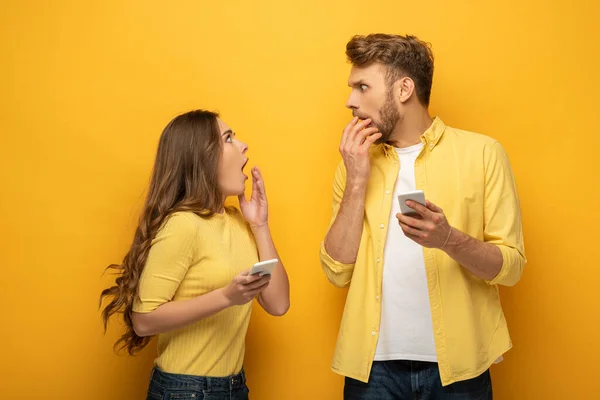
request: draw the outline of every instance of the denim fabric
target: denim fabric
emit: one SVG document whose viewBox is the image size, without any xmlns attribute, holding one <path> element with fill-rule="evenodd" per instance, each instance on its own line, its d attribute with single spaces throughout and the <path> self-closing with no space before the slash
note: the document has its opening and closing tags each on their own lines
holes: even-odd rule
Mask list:
<svg viewBox="0 0 600 400">
<path fill-rule="evenodd" d="M 392 360 L 394 361 L 374 361 L 368 383 L 364 383 L 346 376 L 344 390 L 344 400 L 351 400 L 486 400 L 492 400 L 492 387 L 489 369 L 476 378 L 458 382 L 442 387 L 437 363 L 414 361 Z"/>
<path fill-rule="evenodd" d="M 167 373 L 155 367 L 153 370 L 147 395 L 147 400 L 247 400 L 249 391 L 246 385 L 246 381 L 245 374 L 243 370 L 238 374 L 227 377 L 208 377 L 189 375 Z"/>
</svg>

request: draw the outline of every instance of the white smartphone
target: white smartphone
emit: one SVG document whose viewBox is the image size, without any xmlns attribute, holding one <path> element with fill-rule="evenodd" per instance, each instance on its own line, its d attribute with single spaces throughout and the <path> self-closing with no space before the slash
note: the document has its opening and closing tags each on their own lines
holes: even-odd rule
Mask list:
<svg viewBox="0 0 600 400">
<path fill-rule="evenodd" d="M 418 190 L 414 191 L 408 192 L 398 195 L 398 199 L 401 213 L 406 215 L 409 214 L 418 214 L 415 210 L 407 206 L 406 203 L 407 200 L 411 200 L 426 206 L 426 202 L 423 190 Z"/>
<path fill-rule="evenodd" d="M 278 259 L 269 259 L 271 260 L 267 260 L 254 264 L 250 271 L 250 275 L 253 275 L 258 274 L 261 276 L 267 275 L 271 275 L 275 267 L 278 262 Z"/>
</svg>

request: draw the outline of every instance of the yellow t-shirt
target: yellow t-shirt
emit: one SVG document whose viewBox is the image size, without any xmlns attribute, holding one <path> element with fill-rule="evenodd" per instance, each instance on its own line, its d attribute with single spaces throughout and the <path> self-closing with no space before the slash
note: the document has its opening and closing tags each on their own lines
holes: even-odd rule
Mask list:
<svg viewBox="0 0 600 400">
<path fill-rule="evenodd" d="M 166 302 L 190 299 L 226 286 L 237 275 L 258 261 L 258 253 L 251 231 L 238 209 L 228 209 L 222 214 L 216 214 L 206 220 L 190 212 L 178 212 L 169 217 L 160 229 L 152 244 L 145 267 L 141 275 L 139 287 L 139 297 L 134 301 L 133 311 L 143 313 L 151 312 Z M 178 330 L 158 335 L 158 356 L 154 363 L 162 370 L 172 373 L 222 377 L 238 373 L 242 367 L 245 350 L 245 339 L 253 302 L 240 306 L 234 306 Z"/>
</svg>

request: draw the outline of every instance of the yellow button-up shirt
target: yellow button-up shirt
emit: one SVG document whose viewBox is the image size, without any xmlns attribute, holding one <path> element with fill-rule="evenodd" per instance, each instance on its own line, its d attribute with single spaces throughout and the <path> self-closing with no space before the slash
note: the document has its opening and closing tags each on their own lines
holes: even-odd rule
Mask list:
<svg viewBox="0 0 600 400">
<path fill-rule="evenodd" d="M 443 209 L 451 226 L 479 240 L 497 245 L 504 259 L 501 270 L 493 280 L 488 281 L 478 278 L 439 249 L 423 248 L 437 357 L 442 384 L 446 385 L 478 376 L 512 346 L 499 295 L 498 284 L 512 286 L 520 279 L 526 262 L 522 232 L 520 207 L 515 183 L 507 155 L 499 142 L 487 136 L 447 127 L 439 118 L 435 118 L 431 126 L 421 137 L 424 146 L 414 164 L 416 188 L 424 191 L 425 197 Z M 388 144 L 373 145 L 370 152 L 371 170 L 366 193 L 364 221 L 360 245 L 355 264 L 343 264 L 333 259 L 321 244 L 320 259 L 327 278 L 336 286 L 349 288 L 332 366 L 334 372 L 365 382 L 368 380 L 377 345 L 380 322 L 384 249 L 390 212 L 392 207 L 394 189 L 400 166 L 397 152 Z M 346 174 L 344 163 L 340 162 L 335 175 L 333 190 L 333 214 L 330 225 L 335 219 L 345 190 Z"/>
</svg>

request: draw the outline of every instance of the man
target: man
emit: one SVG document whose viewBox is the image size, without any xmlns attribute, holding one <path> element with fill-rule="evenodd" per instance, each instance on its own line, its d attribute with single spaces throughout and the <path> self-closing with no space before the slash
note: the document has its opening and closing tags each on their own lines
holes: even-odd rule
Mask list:
<svg viewBox="0 0 600 400">
<path fill-rule="evenodd" d="M 520 279 L 525 263 L 519 201 L 509 161 L 501 145 L 489 137 L 448 127 L 437 117 L 432 119 L 428 112 L 433 74 L 433 56 L 429 46 L 413 36 L 374 34 L 354 37 L 347 45 L 346 54 L 352 65 L 349 81 L 351 92 L 347 105 L 355 117 L 344 129 L 340 146 L 342 158 L 335 175 L 333 190 L 333 217 L 320 251 L 321 262 L 328 279 L 336 286 L 349 288 L 332 367 L 334 371 L 345 376 L 344 399 L 492 399 L 489 369 L 512 346 L 500 301 L 498 285 L 512 286 Z M 416 212 L 401 215 L 398 194 L 422 189 L 427 199 L 425 206 L 409 201 L 405 204 Z"/>
</svg>

